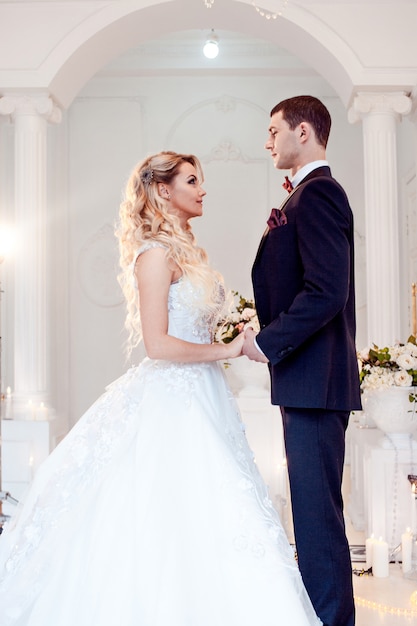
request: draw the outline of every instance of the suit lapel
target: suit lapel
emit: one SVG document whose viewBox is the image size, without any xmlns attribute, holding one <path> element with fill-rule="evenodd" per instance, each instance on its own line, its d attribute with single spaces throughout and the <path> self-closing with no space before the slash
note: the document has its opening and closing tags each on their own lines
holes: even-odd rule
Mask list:
<svg viewBox="0 0 417 626">
<path fill-rule="evenodd" d="M 285 207 L 295 192 L 303 186 L 303 182 L 301 184 L 294 188 L 286 197 L 278 208 L 278 210 L 283 211 Z M 255 259 L 255 263 L 263 247 L 266 237 L 270 230 L 269 226 L 267 226 L 262 236 L 257 252 Z"/>
<path fill-rule="evenodd" d="M 300 189 L 312 179 L 316 177 L 323 176 L 331 176 L 331 172 L 329 166 L 323 166 L 318 168 L 317 168 L 308 174 L 288 195 L 284 200 L 279 207 L 279 210 L 283 211 L 285 207 L 296 191 Z M 270 230 L 271 229 L 267 226 L 263 234 L 256 254 L 254 263 L 257 261 L 266 239 L 266 237 Z"/>
</svg>

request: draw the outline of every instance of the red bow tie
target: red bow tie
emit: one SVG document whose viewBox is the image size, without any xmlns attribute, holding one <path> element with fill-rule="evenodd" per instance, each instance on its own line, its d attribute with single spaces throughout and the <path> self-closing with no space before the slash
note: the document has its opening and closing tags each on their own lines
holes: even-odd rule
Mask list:
<svg viewBox="0 0 417 626">
<path fill-rule="evenodd" d="M 285 179 L 283 184 L 282 185 L 285 190 L 289 193 L 293 190 L 293 186 L 291 182 L 288 177 L 289 176 L 285 176 Z"/>
</svg>

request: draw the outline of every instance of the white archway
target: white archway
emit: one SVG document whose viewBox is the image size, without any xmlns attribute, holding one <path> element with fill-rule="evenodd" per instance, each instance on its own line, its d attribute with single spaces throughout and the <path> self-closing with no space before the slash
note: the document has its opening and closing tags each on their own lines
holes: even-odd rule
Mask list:
<svg viewBox="0 0 417 626">
<path fill-rule="evenodd" d="M 354 77 L 360 76 L 362 68 L 353 50 L 330 28 L 312 14 L 299 7 L 290 4 L 285 15 L 273 21 L 263 19 L 254 12 L 254 7 L 246 1 L 234 0 L 224 0 L 213 5 L 210 10 L 206 9 L 202 0 L 172 0 L 168 2 L 155 2 L 139 8 L 124 4 L 110 5 L 90 15 L 59 41 L 39 68 L 39 72 L 45 80 L 44 86 L 60 105 L 67 108 L 82 87 L 96 72 L 113 58 L 142 42 L 179 30 L 216 28 L 238 31 L 248 35 L 277 43 L 300 58 L 312 67 L 328 81 L 347 107 L 353 94 Z"/>
</svg>

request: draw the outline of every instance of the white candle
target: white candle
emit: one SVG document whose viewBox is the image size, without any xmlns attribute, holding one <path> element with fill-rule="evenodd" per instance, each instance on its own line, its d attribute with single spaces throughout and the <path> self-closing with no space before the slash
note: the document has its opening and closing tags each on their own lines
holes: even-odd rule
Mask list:
<svg viewBox="0 0 417 626">
<path fill-rule="evenodd" d="M 41 402 L 39 407 L 37 411 L 37 420 L 44 421 L 48 419 L 48 410 L 45 406 L 43 402 Z"/>
<path fill-rule="evenodd" d="M 5 406 L 5 419 L 11 419 L 12 417 L 12 397 L 11 390 L 10 386 L 8 386 L 6 391 Z"/>
<path fill-rule="evenodd" d="M 365 569 L 367 570 L 371 568 L 372 566 L 372 551 L 373 545 L 375 541 L 374 535 L 373 533 L 370 537 L 367 538 L 365 543 L 366 559 Z"/>
<path fill-rule="evenodd" d="M 402 569 L 403 573 L 411 572 L 412 566 L 412 548 L 413 536 L 409 527 L 401 536 L 402 563 Z"/>
<path fill-rule="evenodd" d="M 388 543 L 380 538 L 379 540 L 375 541 L 372 547 L 372 572 L 374 577 L 379 578 L 389 577 L 389 566 L 388 547 Z"/>
<path fill-rule="evenodd" d="M 35 408 L 33 404 L 33 401 L 30 399 L 28 402 L 27 406 L 28 418 L 26 419 L 33 420 L 34 420 L 36 416 L 35 415 Z"/>
</svg>

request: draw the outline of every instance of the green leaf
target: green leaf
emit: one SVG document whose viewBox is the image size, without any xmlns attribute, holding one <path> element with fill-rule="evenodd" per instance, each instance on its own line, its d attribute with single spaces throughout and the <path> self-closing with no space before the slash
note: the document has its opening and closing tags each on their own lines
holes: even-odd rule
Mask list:
<svg viewBox="0 0 417 626">
<path fill-rule="evenodd" d="M 416 337 L 414 335 L 410 335 L 407 341 L 407 343 L 410 343 L 414 345 L 417 345 L 416 341 Z"/>
</svg>

